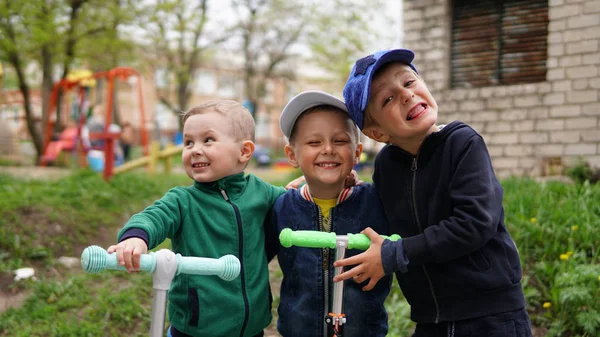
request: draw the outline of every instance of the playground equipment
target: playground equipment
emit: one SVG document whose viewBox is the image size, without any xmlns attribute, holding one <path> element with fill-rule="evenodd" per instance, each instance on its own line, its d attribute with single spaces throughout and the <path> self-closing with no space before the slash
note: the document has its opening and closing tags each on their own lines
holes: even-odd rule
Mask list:
<svg viewBox="0 0 600 337">
<path fill-rule="evenodd" d="M 53 87 L 50 103 L 49 115 L 47 123 L 45 127 L 45 133 L 43 149 L 43 154 L 40 159 L 40 165 L 46 165 L 54 159 L 61 149 L 59 145 L 50 146 L 52 135 L 56 122 L 56 107 L 59 96 L 59 92 L 68 92 L 69 90 L 78 89 L 79 101 L 79 106 L 80 110 L 84 108 L 86 89 L 90 80 L 102 79 L 108 82 L 106 95 L 107 101 L 105 105 L 106 109 L 104 116 L 104 129 L 100 132 L 90 132 L 89 137 L 90 140 L 102 140 L 103 146 L 104 158 L 114 158 L 114 143 L 120 136 L 120 132 L 111 132 L 110 127 L 112 123 L 114 90 L 115 80 L 118 79 L 124 80 L 130 77 L 135 77 L 137 80 L 137 87 L 140 112 L 140 126 L 141 142 L 144 154 L 148 154 L 148 137 L 145 125 L 145 119 L 142 89 L 141 87 L 142 79 L 140 75 L 136 70 L 126 67 L 117 67 L 105 72 L 101 72 L 77 77 L 68 77 L 56 83 Z M 80 154 L 85 154 L 88 150 L 82 140 L 82 129 L 85 123 L 86 115 L 82 110 L 80 111 L 77 126 L 77 142 Z M 109 179 L 114 165 L 114 160 L 105 160 L 104 171 L 104 175 L 105 179 Z"/>
<path fill-rule="evenodd" d="M 216 259 L 197 257 L 184 257 L 167 249 L 163 249 L 154 253 L 142 254 L 140 262 L 140 270 L 152 273 L 153 283 L 152 317 L 149 337 L 162 337 L 164 332 L 167 294 L 174 276 L 181 273 L 195 275 L 215 275 L 226 281 L 233 281 L 240 273 L 240 263 L 238 258 L 232 255 L 226 255 Z M 81 254 L 81 264 L 84 270 L 89 273 L 97 273 L 107 269 L 118 270 L 126 270 L 117 263 L 116 254 L 108 254 L 106 250 L 98 246 L 88 246 Z"/>
<path fill-rule="evenodd" d="M 40 158 L 40 165 L 46 165 L 51 162 L 56 162 L 60 154 L 64 151 L 76 153 L 78 149 L 81 153 L 87 152 L 88 145 L 83 142 L 82 128 L 85 123 L 86 114 L 85 111 L 88 104 L 90 89 L 96 85 L 96 81 L 91 71 L 87 70 L 77 70 L 68 74 L 64 80 L 55 84 L 53 90 L 57 92 L 62 91 L 63 97 L 72 98 L 67 92 L 74 87 L 79 87 L 77 107 L 73 117 L 77 121 L 61 132 L 58 140 L 52 140 L 44 144 L 43 152 Z M 48 116 L 46 131 L 46 136 L 50 135 L 54 132 L 55 120 Z M 71 102 L 67 99 L 63 107 L 64 113 L 68 115 L 67 111 L 71 106 Z M 50 113 L 54 111 L 54 107 L 50 107 Z"/>
<path fill-rule="evenodd" d="M 335 259 L 336 261 L 344 258 L 346 249 L 356 249 L 365 250 L 369 248 L 370 244 L 370 240 L 365 234 L 356 234 L 338 235 L 333 232 L 327 232 L 304 230 L 296 231 L 286 228 L 281 231 L 279 238 L 281 245 L 286 248 L 293 246 L 312 248 L 326 248 L 335 249 Z M 335 336 L 343 336 L 343 324 L 347 323 L 347 318 L 343 312 L 342 303 L 344 282 L 336 282 L 334 286 L 332 311 L 326 316 L 326 323 L 332 325 Z M 381 236 L 392 241 L 396 241 L 400 239 L 399 235 L 395 234 L 390 236 Z M 334 277 L 342 273 L 343 267 L 336 267 L 334 271 Z"/>
<path fill-rule="evenodd" d="M 160 160 L 164 160 L 164 166 L 165 174 L 169 174 L 172 167 L 172 156 L 176 155 L 180 155 L 183 149 L 183 145 L 176 146 L 170 145 L 161 151 L 159 142 L 153 142 L 151 146 L 149 155 L 132 160 L 114 169 L 107 174 L 109 178 L 113 175 L 129 171 L 144 166 L 148 166 L 148 171 L 155 174 L 157 165 Z"/>
</svg>

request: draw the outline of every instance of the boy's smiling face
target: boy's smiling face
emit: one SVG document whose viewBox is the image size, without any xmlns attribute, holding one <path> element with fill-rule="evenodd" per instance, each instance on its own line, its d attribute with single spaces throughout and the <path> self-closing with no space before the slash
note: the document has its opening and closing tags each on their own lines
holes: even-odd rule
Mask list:
<svg viewBox="0 0 600 337">
<path fill-rule="evenodd" d="M 193 115 L 186 120 L 183 128 L 184 142 L 184 148 L 182 152 L 182 160 L 187 175 L 194 180 L 200 182 L 212 182 L 233 174 L 239 173 L 243 171 L 247 157 L 244 153 L 245 142 L 236 140 L 233 134 L 232 125 L 227 117 L 215 111 Z"/>
<path fill-rule="evenodd" d="M 407 65 L 395 62 L 385 66 L 372 80 L 369 101 L 367 108 L 368 112 L 377 125 L 365 126 L 363 132 L 371 138 L 383 142 L 390 142 L 412 152 L 413 147 L 417 151 L 424 138 L 435 129 L 435 124 L 437 120 L 438 108 L 437 103 L 429 91 L 424 81 Z"/>
<path fill-rule="evenodd" d="M 311 194 L 316 198 L 329 199 L 336 198 L 343 187 L 345 179 L 358 162 L 362 149 L 362 144 L 358 143 L 358 138 L 356 126 L 345 112 L 325 108 L 310 112 L 304 113 L 296 122 L 290 145 L 286 146 L 285 151 L 289 162 L 295 167 L 300 167 L 309 186 Z"/>
</svg>

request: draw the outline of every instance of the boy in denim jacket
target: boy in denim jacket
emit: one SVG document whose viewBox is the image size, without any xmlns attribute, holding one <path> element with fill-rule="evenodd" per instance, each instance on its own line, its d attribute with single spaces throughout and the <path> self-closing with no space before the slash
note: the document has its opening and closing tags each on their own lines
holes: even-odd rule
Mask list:
<svg viewBox="0 0 600 337">
<path fill-rule="evenodd" d="M 348 115 L 345 105 L 342 101 L 323 92 L 309 91 L 294 97 L 285 107 L 280 118 L 281 129 L 289 142 L 284 151 L 292 167 L 301 168 L 307 183 L 298 190 L 289 190 L 276 201 L 272 211 L 272 231 L 267 237 L 268 257 L 276 254 L 283 273 L 279 308 L 278 330 L 284 337 L 305 336 L 333 336 L 332 327 L 325 320 L 332 308 L 334 256 L 329 249 L 295 247 L 283 248 L 276 239 L 284 228 L 295 230 L 317 230 L 345 235 L 349 233 L 358 233 L 369 226 L 384 234 L 388 231 L 381 203 L 372 185 L 366 183 L 344 189 L 344 181 L 358 161 L 363 147 L 359 140 L 359 131 Z M 388 328 L 384 301 L 390 290 L 391 277 L 386 276 L 368 293 L 361 289 L 364 285 L 351 281 L 344 283 L 343 309 L 348 321 L 342 326 L 344 337 L 385 336 Z M 358 250 L 346 250 L 346 257 L 358 254 Z"/>
<path fill-rule="evenodd" d="M 436 126 L 438 106 L 413 64 L 414 52 L 404 49 L 381 51 L 358 60 L 352 70 L 344 89 L 344 97 L 350 115 L 365 135 L 386 145 L 377 155 L 373 180 L 383 204 L 392 233 L 400 234 L 402 239 L 395 242 L 381 239 L 372 229 L 364 230 L 371 239 L 371 247 L 362 254 L 337 262 L 340 266 L 358 265 L 340 276 L 335 281 L 353 277 L 360 282 L 370 279 L 369 288 L 381 277 L 395 272 L 399 284 L 411 307 L 411 319 L 417 323 L 414 336 L 498 336 L 507 337 L 532 335 L 521 284 L 521 268 L 517 249 L 504 224 L 503 190 L 495 175 L 484 140 L 474 129 L 457 120 L 444 126 Z"/>
</svg>

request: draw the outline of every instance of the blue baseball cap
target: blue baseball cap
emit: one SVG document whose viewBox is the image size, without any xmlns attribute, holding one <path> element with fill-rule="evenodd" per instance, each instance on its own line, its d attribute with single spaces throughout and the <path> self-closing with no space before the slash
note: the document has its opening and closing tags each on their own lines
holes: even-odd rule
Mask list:
<svg viewBox="0 0 600 337">
<path fill-rule="evenodd" d="M 349 114 L 356 124 L 362 130 L 364 126 L 364 111 L 368 103 L 370 92 L 370 87 L 373 75 L 382 66 L 391 62 L 401 62 L 411 67 L 414 71 L 418 73 L 416 67 L 411 63 L 414 59 L 415 55 L 411 50 L 405 49 L 388 50 L 380 51 L 362 58 L 355 63 L 343 90 L 343 95 Z"/>
</svg>

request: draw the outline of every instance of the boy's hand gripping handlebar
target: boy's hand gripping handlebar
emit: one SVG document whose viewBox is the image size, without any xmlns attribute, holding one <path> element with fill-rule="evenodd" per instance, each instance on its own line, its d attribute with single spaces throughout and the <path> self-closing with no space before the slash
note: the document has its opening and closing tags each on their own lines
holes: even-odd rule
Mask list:
<svg viewBox="0 0 600 337">
<path fill-rule="evenodd" d="M 364 234 L 356 234 L 338 235 L 332 232 L 313 231 L 309 230 L 294 231 L 289 228 L 285 228 L 280 233 L 279 239 L 282 246 L 286 248 L 293 246 L 312 248 L 326 248 L 335 249 L 336 253 L 336 261 L 344 258 L 346 248 L 364 250 L 368 249 L 371 243 L 369 237 Z M 346 321 L 346 317 L 342 312 L 343 282 L 334 283 L 333 307 L 327 318 L 327 323 L 333 325 L 335 336 L 342 336 L 341 327 Z M 395 234 L 390 236 L 381 236 L 385 239 L 396 241 L 401 238 L 399 235 Z M 335 267 L 334 276 L 339 275 L 342 271 L 343 267 Z"/>
<path fill-rule="evenodd" d="M 226 281 L 236 279 L 240 272 L 240 263 L 237 257 L 228 254 L 217 259 L 198 257 L 184 257 L 167 249 L 163 249 L 156 252 L 141 255 L 140 264 L 140 269 L 152 273 L 153 281 L 153 289 L 152 316 L 150 332 L 150 337 L 158 337 L 163 336 L 165 320 L 167 294 L 174 276 L 181 273 L 196 275 L 215 275 Z M 106 250 L 98 246 L 88 246 L 81 254 L 81 264 L 84 270 L 89 273 L 97 273 L 108 269 L 119 270 L 126 270 L 123 266 L 119 265 L 115 253 L 109 255 Z"/>
</svg>

